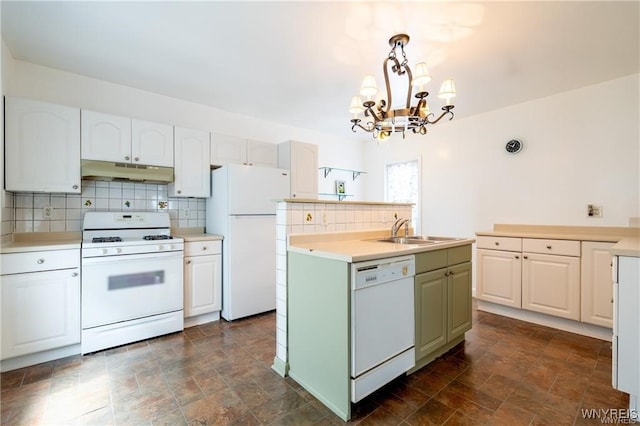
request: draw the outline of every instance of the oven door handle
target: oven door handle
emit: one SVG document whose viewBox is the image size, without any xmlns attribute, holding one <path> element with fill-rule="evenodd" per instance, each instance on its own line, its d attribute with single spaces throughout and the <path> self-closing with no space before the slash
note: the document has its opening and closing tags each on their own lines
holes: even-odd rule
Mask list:
<svg viewBox="0 0 640 426">
<path fill-rule="evenodd" d="M 82 258 L 82 265 L 98 264 L 103 263 L 116 263 L 122 261 L 131 261 L 148 259 L 171 258 L 183 258 L 183 251 L 175 251 L 171 252 L 166 252 L 125 255 L 108 256 L 94 257 Z"/>
</svg>

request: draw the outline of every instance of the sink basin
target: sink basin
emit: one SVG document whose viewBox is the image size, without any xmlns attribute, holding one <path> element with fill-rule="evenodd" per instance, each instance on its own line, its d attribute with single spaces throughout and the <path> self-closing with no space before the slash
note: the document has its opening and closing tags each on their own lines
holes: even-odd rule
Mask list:
<svg viewBox="0 0 640 426">
<path fill-rule="evenodd" d="M 399 244 L 434 244 L 448 242 L 458 240 L 461 238 L 449 237 L 427 236 L 415 235 L 417 236 L 397 237 L 390 237 L 374 240 L 380 242 L 387 242 Z"/>
</svg>

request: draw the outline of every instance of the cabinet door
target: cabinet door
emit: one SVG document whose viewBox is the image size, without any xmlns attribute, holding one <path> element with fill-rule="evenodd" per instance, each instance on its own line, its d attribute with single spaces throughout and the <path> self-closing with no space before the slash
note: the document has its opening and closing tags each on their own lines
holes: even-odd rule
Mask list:
<svg viewBox="0 0 640 426">
<path fill-rule="evenodd" d="M 578 321 L 580 317 L 580 259 L 576 257 L 523 253 L 522 298 L 522 308 Z"/>
<path fill-rule="evenodd" d="M 612 257 L 609 251 L 615 243 L 603 242 L 582 242 L 581 269 L 581 321 L 609 328 L 613 327 L 613 292 L 612 267 Z"/>
<path fill-rule="evenodd" d="M 198 197 L 205 198 L 210 196 L 210 150 L 209 133 L 197 130 L 175 127 L 175 163 L 174 168 L 175 178 L 174 182 L 168 185 L 169 193 L 171 196 L 182 197 Z"/>
<path fill-rule="evenodd" d="M 447 320 L 448 342 L 462 335 L 472 327 L 472 293 L 471 288 L 472 284 L 471 273 L 471 263 L 469 262 L 447 268 L 448 284 L 447 304 L 448 304 Z"/>
<path fill-rule="evenodd" d="M 211 138 L 210 166 L 219 166 L 227 164 L 246 164 L 247 160 L 247 143 L 246 139 L 233 136 L 212 133 Z"/>
<path fill-rule="evenodd" d="M 291 181 L 291 198 L 316 199 L 318 191 L 318 165 L 317 158 L 318 154 L 317 145 L 297 142 L 291 142 L 291 165 L 290 169 Z"/>
<path fill-rule="evenodd" d="M 92 111 L 82 110 L 81 155 L 83 159 L 130 163 L 131 161 L 131 119 L 128 117 L 121 117 Z"/>
<path fill-rule="evenodd" d="M 513 307 L 517 308 L 521 308 L 521 253 L 503 251 L 479 249 L 477 251 L 477 287 L 476 295 L 478 299 Z"/>
<path fill-rule="evenodd" d="M 274 168 L 278 166 L 278 154 L 277 145 L 269 143 L 262 142 L 251 140 L 247 140 L 247 163 L 254 166 L 274 167 Z"/>
<path fill-rule="evenodd" d="M 416 360 L 423 358 L 447 343 L 447 284 L 446 269 L 440 269 L 435 271 L 420 274 L 415 276 L 415 316 L 416 320 L 415 329 L 416 334 L 415 341 Z"/>
<path fill-rule="evenodd" d="M 5 107 L 5 189 L 11 191 L 81 193 L 80 157 L 80 109 L 17 98 L 7 97 Z"/>
<path fill-rule="evenodd" d="M 132 163 L 137 164 L 150 165 L 168 167 L 173 167 L 174 151 L 173 126 L 166 124 L 132 119 L 132 144 L 131 148 L 132 154 Z"/>
<path fill-rule="evenodd" d="M 80 284 L 79 269 L 51 271 L 2 276 L 1 296 L 2 318 L 1 358 L 5 359 L 75 344 L 80 342 Z"/>
<path fill-rule="evenodd" d="M 213 312 L 221 310 L 221 255 L 208 255 L 204 256 L 186 257 L 184 269 L 185 277 L 185 290 L 184 311 L 185 318 L 189 317 Z"/>
</svg>

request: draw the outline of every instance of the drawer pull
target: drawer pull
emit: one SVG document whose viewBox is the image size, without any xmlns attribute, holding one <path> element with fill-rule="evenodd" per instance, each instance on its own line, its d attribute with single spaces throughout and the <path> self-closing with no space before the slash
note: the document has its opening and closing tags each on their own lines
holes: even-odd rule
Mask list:
<svg viewBox="0 0 640 426">
<path fill-rule="evenodd" d="M 524 259 L 528 259 L 528 256 L 523 256 Z"/>
<path fill-rule="evenodd" d="M 516 254 L 515 259 L 519 259 L 520 257 L 521 256 L 517 255 Z"/>
<path fill-rule="evenodd" d="M 39 264 L 43 264 L 45 261 L 45 259 L 38 259 L 37 262 Z"/>
<path fill-rule="evenodd" d="M 546 247 L 547 249 L 551 249 L 553 247 L 551 245 L 547 245 Z"/>
<path fill-rule="evenodd" d="M 207 250 L 207 248 L 208 247 L 204 246 L 203 245 L 202 250 Z"/>
<path fill-rule="evenodd" d="M 497 241 L 493 243 L 497 246 L 499 246 L 499 242 Z"/>
</svg>

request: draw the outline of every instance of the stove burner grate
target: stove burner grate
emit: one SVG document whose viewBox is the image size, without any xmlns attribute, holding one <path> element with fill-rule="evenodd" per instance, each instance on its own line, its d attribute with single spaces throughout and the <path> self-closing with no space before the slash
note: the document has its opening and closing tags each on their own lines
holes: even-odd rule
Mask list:
<svg viewBox="0 0 640 426">
<path fill-rule="evenodd" d="M 173 237 L 172 236 L 164 235 L 148 235 L 143 237 L 144 240 L 164 240 L 173 239 Z"/>
<path fill-rule="evenodd" d="M 117 237 L 96 237 L 92 238 L 92 243 L 102 243 L 117 242 L 121 242 L 123 238 L 115 236 Z"/>
</svg>

